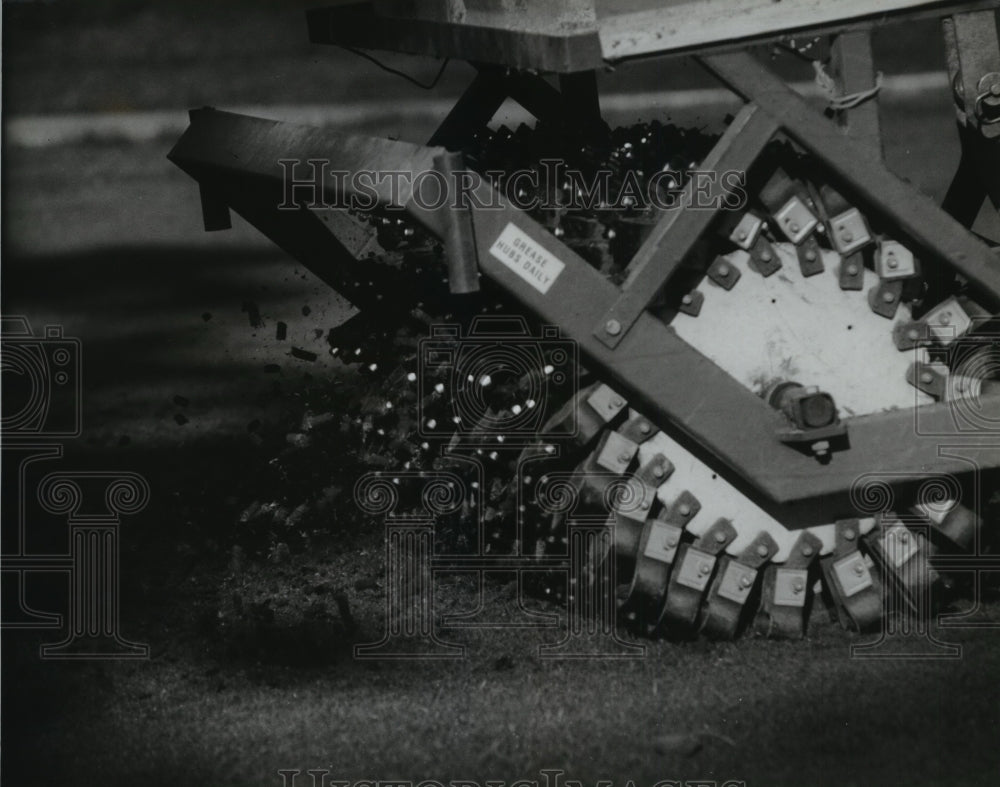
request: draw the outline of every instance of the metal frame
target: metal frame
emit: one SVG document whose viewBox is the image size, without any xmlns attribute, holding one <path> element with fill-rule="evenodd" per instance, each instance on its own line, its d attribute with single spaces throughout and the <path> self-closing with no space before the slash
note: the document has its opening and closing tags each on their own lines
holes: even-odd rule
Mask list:
<svg viewBox="0 0 1000 787">
<path fill-rule="evenodd" d="M 714 212 L 687 208 L 666 212 L 632 262 L 621 290 L 526 214 L 510 206 L 469 212 L 431 211 L 415 205 L 409 193 L 393 195 L 387 186 L 378 193 L 381 204 L 403 209 L 440 239 L 450 236 L 453 221 L 472 221 L 460 234 L 469 248 L 474 245 L 481 273 L 578 344 L 587 362 L 659 425 L 686 443 L 692 452 L 728 470 L 734 482 L 779 520 L 795 528 L 825 521 L 831 508 L 849 510 L 851 489 L 859 477 L 873 470 L 899 474 L 902 486 L 931 467 L 942 473 L 968 473 L 967 463 L 939 452 L 940 437 L 919 437 L 913 409 L 848 419 L 851 446 L 825 465 L 782 444 L 777 436 L 785 417 L 680 339 L 673 330 L 645 310 L 713 219 Z M 305 207 L 292 211 L 278 209 L 285 182 L 279 160 L 321 160 L 340 170 L 430 170 L 445 152 L 442 148 L 340 134 L 209 110 L 191 112 L 191 125 L 169 157 L 199 182 L 203 194 L 230 206 L 362 308 L 378 288 L 358 286 L 359 275 L 367 281 L 377 272 L 354 258 L 327 226 Z M 698 61 L 748 102 L 706 160 L 706 167 L 748 169 L 774 134 L 782 132 L 822 160 L 845 195 L 898 228 L 899 237 L 927 260 L 950 266 L 968 279 L 989 306 L 1000 304 L 1000 268 L 992 251 L 940 208 L 886 169 L 877 144 L 877 113 L 856 124 L 852 115 L 847 130 L 820 115 L 748 53 L 701 56 Z M 525 105 L 546 105 L 536 99 L 556 93 L 570 105 L 570 94 L 585 103 L 580 115 L 592 114 L 594 97 L 586 83 L 564 84 L 565 95 L 531 75 L 513 77 L 484 68 L 431 141 L 458 146 L 468 117 L 483 119 L 512 91 L 521 93 Z M 566 266 L 545 295 L 489 253 L 496 240 L 510 223 Z M 943 403 L 919 408 L 919 420 L 926 434 L 955 434 L 952 407 Z M 1000 422 L 1000 395 L 990 395 L 979 402 L 987 417 Z M 474 191 L 483 204 L 504 203 L 482 182 Z M 340 182 L 322 184 L 324 192 L 333 197 Z M 866 35 L 844 45 L 868 48 Z M 1000 454 L 985 464 L 1000 467 Z M 864 78 L 844 71 L 843 80 Z"/>
<path fill-rule="evenodd" d="M 501 20 L 497 11 L 496 24 L 462 22 L 380 13 L 378 0 L 351 0 L 307 11 L 311 42 L 489 63 L 505 67 L 560 73 L 589 71 L 601 68 L 607 63 L 670 54 L 729 50 L 773 41 L 789 35 L 804 36 L 829 35 L 881 27 L 896 22 L 995 7 L 995 0 L 884 0 L 874 9 L 870 0 L 838 0 L 834 3 L 814 0 L 786 0 L 779 4 L 769 0 L 660 0 L 636 11 L 634 1 L 621 13 L 609 3 L 593 21 L 565 30 L 541 22 L 545 9 L 529 9 L 524 18 Z"/>
</svg>

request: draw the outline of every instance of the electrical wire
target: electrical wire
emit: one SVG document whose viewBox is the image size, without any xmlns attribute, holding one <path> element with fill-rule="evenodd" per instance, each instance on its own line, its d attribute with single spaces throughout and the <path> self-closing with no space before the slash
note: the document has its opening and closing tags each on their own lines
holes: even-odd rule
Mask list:
<svg viewBox="0 0 1000 787">
<path fill-rule="evenodd" d="M 419 81 L 410 75 L 386 65 L 373 56 L 361 50 L 348 46 L 341 45 L 342 48 L 371 62 L 382 70 L 402 78 L 422 89 L 429 90 L 433 89 L 439 82 L 451 58 L 445 58 L 440 68 L 432 82 L 425 84 Z"/>
</svg>

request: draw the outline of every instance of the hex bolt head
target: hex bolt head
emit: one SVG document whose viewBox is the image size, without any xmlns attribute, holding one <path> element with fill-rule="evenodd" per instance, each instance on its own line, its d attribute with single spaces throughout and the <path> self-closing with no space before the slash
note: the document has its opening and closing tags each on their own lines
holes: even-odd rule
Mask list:
<svg viewBox="0 0 1000 787">
<path fill-rule="evenodd" d="M 693 301 L 693 297 L 689 294 L 685 294 L 681 299 L 683 304 L 686 305 L 690 305 Z"/>
<path fill-rule="evenodd" d="M 747 240 L 749 234 L 744 230 L 739 230 L 737 235 L 738 240 L 743 241 Z"/>
<path fill-rule="evenodd" d="M 854 567 L 854 573 L 858 576 L 862 576 L 865 571 L 865 567 L 863 563 L 857 563 Z"/>
<path fill-rule="evenodd" d="M 751 578 L 747 575 L 743 575 L 740 579 L 740 583 L 739 583 L 742 588 L 748 588 L 751 586 L 752 582 Z"/>
<path fill-rule="evenodd" d="M 769 553 L 768 547 L 764 544 L 760 544 L 757 548 L 757 554 L 762 558 L 767 557 Z"/>
<path fill-rule="evenodd" d="M 654 477 L 658 478 L 662 478 L 665 474 L 665 469 L 661 466 L 658 465 L 653 468 L 653 473 Z"/>
<path fill-rule="evenodd" d="M 846 269 L 847 274 L 851 276 L 856 276 L 859 272 L 859 267 L 855 264 L 849 264 Z"/>
<path fill-rule="evenodd" d="M 687 504 L 681 504 L 678 509 L 678 513 L 682 516 L 686 517 L 691 514 L 691 507 Z"/>
<path fill-rule="evenodd" d="M 816 252 L 812 249 L 808 249 L 804 255 L 806 260 L 810 262 L 814 262 L 817 258 Z"/>
<path fill-rule="evenodd" d="M 707 563 L 701 563 L 699 567 L 699 574 L 703 575 L 707 575 L 711 570 L 711 566 Z"/>
<path fill-rule="evenodd" d="M 793 580 L 792 589 L 793 593 L 798 594 L 804 591 L 805 587 L 805 583 L 800 579 Z"/>
<path fill-rule="evenodd" d="M 920 376 L 920 381 L 924 384 L 931 384 L 934 380 L 934 375 L 928 371 L 924 371 Z"/>
<path fill-rule="evenodd" d="M 853 541 L 856 535 L 855 531 L 851 528 L 844 530 L 843 536 L 845 540 L 849 541 Z"/>
<path fill-rule="evenodd" d="M 730 267 L 726 264 L 721 264 L 716 268 L 717 275 L 723 278 L 730 276 Z"/>
<path fill-rule="evenodd" d="M 766 262 L 770 262 L 772 259 L 772 255 L 769 250 L 762 251 L 760 256 L 762 261 Z"/>
<path fill-rule="evenodd" d="M 679 538 L 675 535 L 669 536 L 666 542 L 665 547 L 669 549 L 677 546 L 679 542 Z"/>
<path fill-rule="evenodd" d="M 639 426 L 639 430 L 642 434 L 646 435 L 651 432 L 651 425 L 647 422 L 643 421 Z"/>
<path fill-rule="evenodd" d="M 814 548 L 808 545 L 804 545 L 801 551 L 803 555 L 807 557 L 811 557 L 814 553 Z"/>
<path fill-rule="evenodd" d="M 606 333 L 612 336 L 616 336 L 620 334 L 622 330 L 621 323 L 615 319 L 606 321 L 605 328 Z"/>
<path fill-rule="evenodd" d="M 716 542 L 721 544 L 721 543 L 725 542 L 726 538 L 726 534 L 720 531 L 720 532 L 715 533 L 714 537 Z"/>
<path fill-rule="evenodd" d="M 895 299 L 894 293 L 886 291 L 888 292 L 883 292 L 882 297 L 883 302 L 888 303 L 886 304 L 892 303 Z"/>
</svg>

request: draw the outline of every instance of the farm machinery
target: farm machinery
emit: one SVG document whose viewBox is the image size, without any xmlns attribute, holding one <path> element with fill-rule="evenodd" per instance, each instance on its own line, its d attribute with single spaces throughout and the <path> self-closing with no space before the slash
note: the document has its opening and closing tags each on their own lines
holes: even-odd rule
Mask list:
<svg viewBox="0 0 1000 787">
<path fill-rule="evenodd" d="M 382 381 L 386 397 L 359 407 L 351 423 L 394 464 L 379 471 L 388 480 L 442 473 L 467 488 L 465 499 L 437 517 L 458 544 L 472 521 L 482 532 L 469 565 L 570 567 L 568 582 L 539 571 L 538 592 L 599 607 L 597 588 L 610 588 L 615 620 L 640 632 L 733 638 L 751 626 L 775 636 L 802 637 L 816 598 L 849 630 L 878 629 L 889 615 L 920 615 L 961 585 L 980 600 L 982 574 L 1000 569 L 988 550 L 992 524 L 983 516 L 1000 471 L 1000 216 L 1000 61 L 995 4 L 894 0 L 877 4 L 799 0 L 570 0 L 534 5 L 520 0 L 354 0 L 307 12 L 314 43 L 467 60 L 476 77 L 426 144 L 364 137 L 201 108 L 169 157 L 199 183 L 206 230 L 226 229 L 233 210 L 358 307 L 359 313 L 329 333 L 330 352 Z M 962 151 L 961 164 L 941 206 L 889 171 L 883 159 L 872 30 L 925 17 L 941 18 Z M 653 121 L 612 130 L 602 116 L 596 74 L 603 69 L 664 56 L 692 58 L 744 102 L 718 137 Z M 803 98 L 754 53 L 764 48 L 814 60 L 824 105 Z M 536 119 L 513 130 L 489 124 L 510 98 Z"/>
</svg>

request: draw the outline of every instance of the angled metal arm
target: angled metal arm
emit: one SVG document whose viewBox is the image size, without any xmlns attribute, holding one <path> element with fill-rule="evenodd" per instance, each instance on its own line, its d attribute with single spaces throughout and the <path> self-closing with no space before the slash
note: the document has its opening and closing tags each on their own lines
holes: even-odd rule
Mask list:
<svg viewBox="0 0 1000 787">
<path fill-rule="evenodd" d="M 700 63 L 743 98 L 756 104 L 762 112 L 774 119 L 788 135 L 819 158 L 867 211 L 888 218 L 898 231 L 899 238 L 924 258 L 953 267 L 978 289 L 983 300 L 994 307 L 1000 305 L 1000 269 L 991 250 L 924 194 L 892 173 L 870 147 L 858 145 L 835 125 L 816 113 L 803 99 L 755 58 L 747 53 L 729 53 L 696 58 Z"/>
<path fill-rule="evenodd" d="M 783 446 L 775 436 L 785 417 L 690 346 L 655 316 L 643 310 L 622 342 L 613 350 L 593 336 L 593 315 L 606 313 L 619 299 L 621 290 L 526 214 L 510 206 L 485 182 L 473 188 L 478 202 L 500 207 L 472 211 L 473 237 L 482 272 L 547 323 L 557 325 L 567 337 L 576 341 L 588 363 L 661 426 L 685 442 L 694 453 L 727 469 L 734 482 L 771 513 L 793 527 L 821 523 L 832 508 L 851 511 L 850 492 L 858 477 L 873 470 L 899 474 L 901 486 L 933 467 L 942 473 L 962 474 L 970 469 L 963 459 L 939 454 L 940 439 L 914 434 L 914 412 L 902 410 L 850 419 L 852 447 L 827 465 Z M 172 160 L 303 262 L 320 271 L 333 286 L 366 268 L 352 268 L 347 253 L 330 259 L 330 235 L 310 210 L 278 211 L 287 174 L 279 163 L 280 159 L 321 160 L 348 171 L 428 168 L 443 150 L 389 140 L 370 139 L 207 110 L 192 113 L 192 126 L 170 154 Z M 379 200 L 402 207 L 438 237 L 444 237 L 449 221 L 446 211 L 430 211 L 416 205 L 409 194 L 395 195 L 387 189 L 379 191 Z M 920 408 L 921 425 L 929 435 L 954 432 L 953 407 L 943 403 Z M 981 418 L 1000 423 L 1000 395 L 984 394 L 977 403 Z M 985 453 L 984 466 L 1000 467 L 1000 452 Z M 325 182 L 322 191 L 331 199 L 339 184 Z M 382 294 L 393 291 L 387 286 L 368 288 Z M 372 308 L 393 308 L 382 302 Z"/>
</svg>

